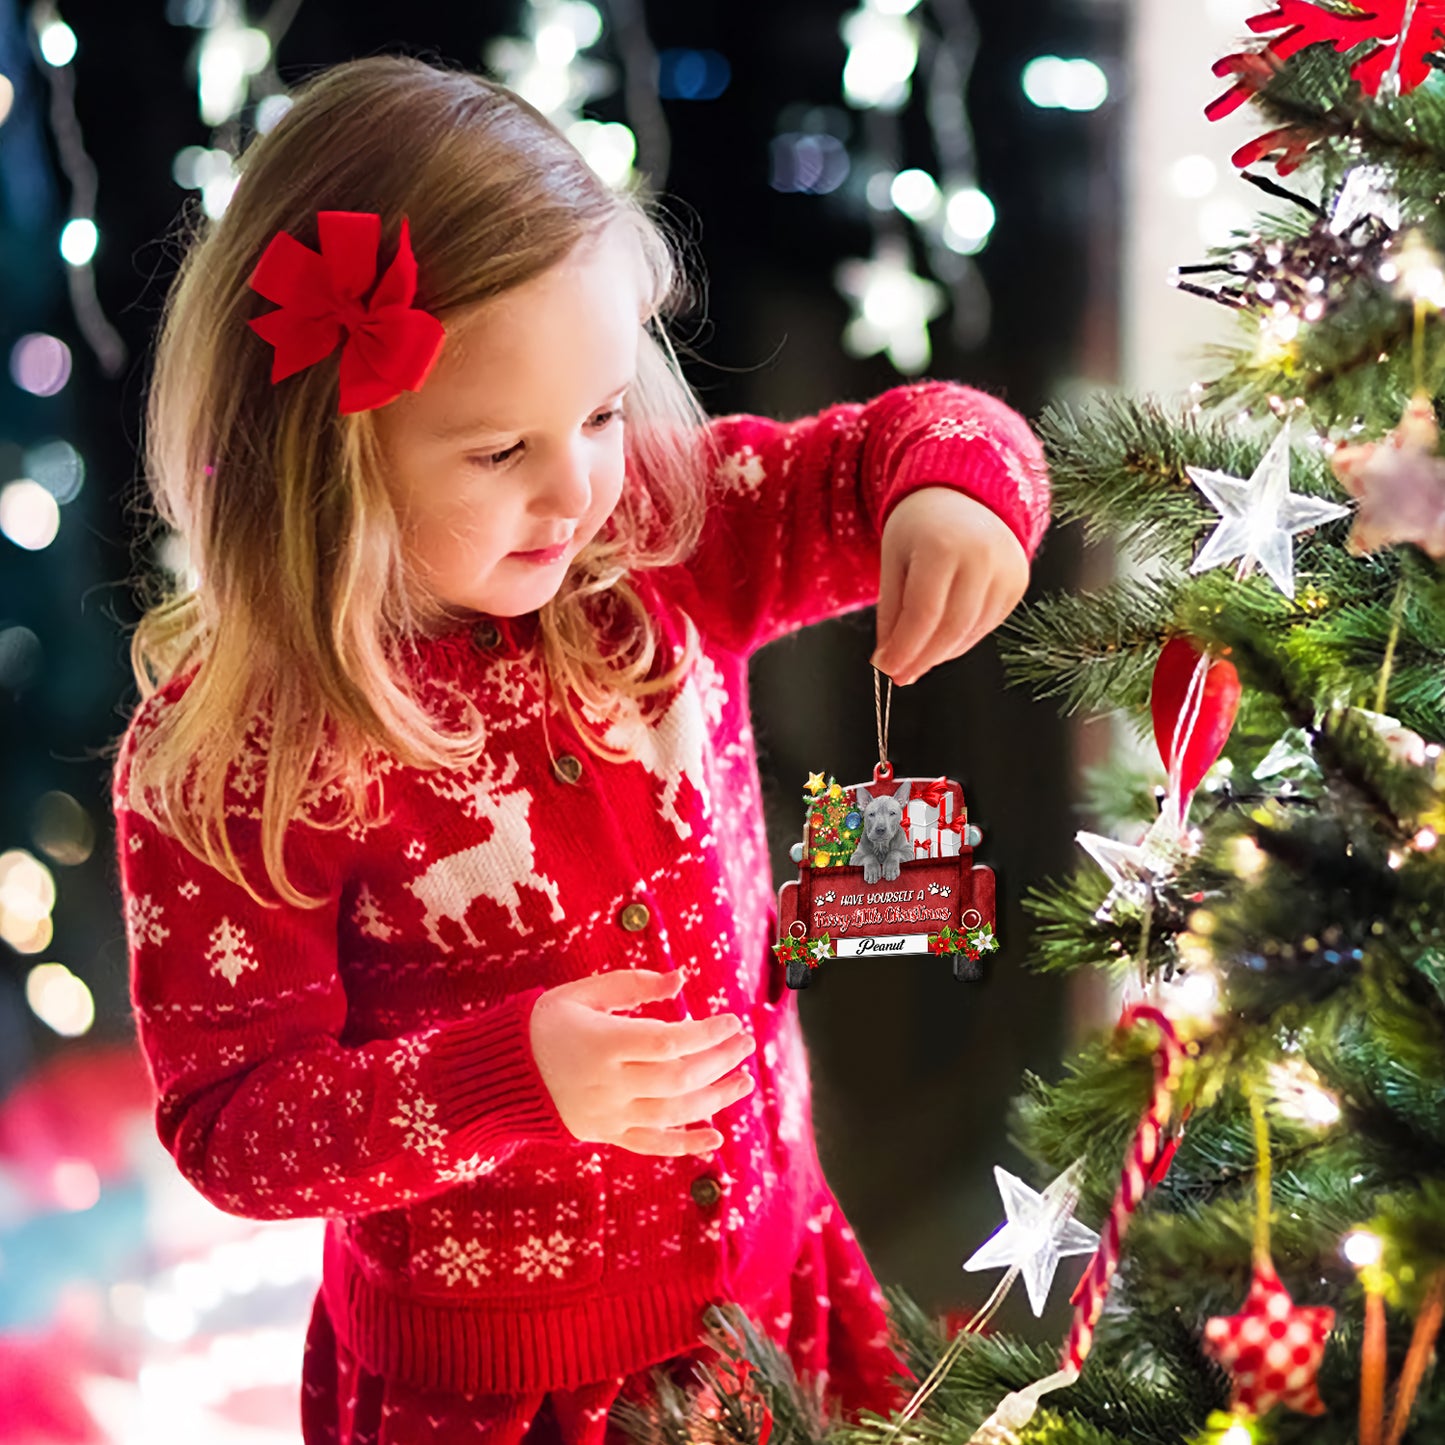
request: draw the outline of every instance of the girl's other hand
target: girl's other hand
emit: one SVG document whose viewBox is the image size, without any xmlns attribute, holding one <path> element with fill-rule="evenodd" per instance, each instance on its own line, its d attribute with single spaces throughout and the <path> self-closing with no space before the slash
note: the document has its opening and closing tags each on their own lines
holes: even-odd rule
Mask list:
<svg viewBox="0 0 1445 1445">
<path fill-rule="evenodd" d="M 614 1012 L 675 995 L 684 981 L 681 968 L 668 973 L 639 969 L 623 969 L 594 975 L 547 990 L 538 999 L 531 1018 L 530 1038 L 539 1071 L 567 1128 L 581 1141 L 610 1143 L 643 1155 L 673 1155 L 708 1153 L 722 1145 L 722 1136 L 715 1127 L 687 1128 L 744 1097 L 755 1086 L 750 1072 L 736 1067 L 757 1047 L 736 1014 L 723 1014 L 679 1021 L 615 1017 Z"/>
<path fill-rule="evenodd" d="M 1012 613 L 1027 589 L 1031 569 L 1024 548 L 1007 524 L 987 506 L 950 486 L 926 486 L 905 496 L 891 511 L 881 537 L 879 602 L 877 608 L 877 645 L 871 663 L 901 686 L 911 684 L 933 667 L 964 654 Z"/>
</svg>

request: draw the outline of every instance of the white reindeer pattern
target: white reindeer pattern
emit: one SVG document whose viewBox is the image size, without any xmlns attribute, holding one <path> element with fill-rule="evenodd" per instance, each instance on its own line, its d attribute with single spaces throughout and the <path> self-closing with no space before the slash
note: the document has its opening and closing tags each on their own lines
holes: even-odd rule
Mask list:
<svg viewBox="0 0 1445 1445">
<path fill-rule="evenodd" d="M 608 747 L 632 749 L 645 769 L 664 782 L 659 808 L 661 817 L 673 825 L 680 839 L 690 838 L 693 828 L 679 815 L 676 805 L 682 777 L 688 777 L 701 797 L 705 814 L 711 816 L 712 800 L 705 771 L 706 727 L 694 669 L 660 718 L 650 726 L 633 705 L 625 719 L 612 721 L 601 739 Z M 585 705 L 583 711 L 596 724 L 602 719 Z"/>
<path fill-rule="evenodd" d="M 507 909 L 512 928 L 522 935 L 532 931 L 521 921 L 519 886 L 541 891 L 551 902 L 551 920 L 558 923 L 566 917 L 559 901 L 557 883 L 536 871 L 533 841 L 528 816 L 533 796 L 525 788 L 512 786 L 519 770 L 515 755 L 507 754 L 504 770 L 498 778 L 492 758 L 482 758 L 476 767 L 460 774 L 431 771 L 421 777 L 440 798 L 463 802 L 469 815 L 491 821 L 494 830 L 484 842 L 437 859 L 406 886 L 423 904 L 428 937 L 443 951 L 452 952 L 436 926 L 444 917 L 456 920 L 471 947 L 484 947 L 467 922 L 468 909 L 477 898 L 487 897 Z"/>
</svg>

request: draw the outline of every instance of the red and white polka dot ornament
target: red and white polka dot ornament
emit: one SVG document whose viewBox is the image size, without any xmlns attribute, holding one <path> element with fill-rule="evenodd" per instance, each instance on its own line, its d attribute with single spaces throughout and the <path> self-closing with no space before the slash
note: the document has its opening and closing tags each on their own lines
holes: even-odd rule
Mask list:
<svg viewBox="0 0 1445 1445">
<path fill-rule="evenodd" d="M 1267 1259 L 1255 1263 L 1253 1281 L 1244 1308 L 1236 1315 L 1212 1317 L 1205 1324 L 1203 1349 L 1232 1376 L 1231 1409 L 1262 1417 L 1278 1404 L 1310 1416 L 1326 1413 L 1317 1389 L 1317 1377 L 1328 1335 L 1333 1327 L 1335 1311 L 1327 1306 L 1296 1306 Z"/>
</svg>

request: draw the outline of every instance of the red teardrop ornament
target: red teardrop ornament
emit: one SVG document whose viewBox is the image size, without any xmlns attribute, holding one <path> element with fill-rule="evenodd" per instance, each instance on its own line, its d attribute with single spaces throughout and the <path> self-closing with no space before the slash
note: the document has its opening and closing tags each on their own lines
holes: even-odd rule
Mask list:
<svg viewBox="0 0 1445 1445">
<path fill-rule="evenodd" d="M 1181 777 L 1182 798 L 1187 800 L 1219 757 L 1232 730 L 1240 701 L 1241 683 L 1235 666 L 1225 658 L 1213 659 L 1206 673 L 1192 734 L 1180 740 L 1184 742 Z M 1176 636 L 1164 646 L 1152 677 L 1151 704 L 1154 734 L 1164 766 L 1171 772 L 1178 724 L 1201 653 L 1186 637 Z"/>
</svg>

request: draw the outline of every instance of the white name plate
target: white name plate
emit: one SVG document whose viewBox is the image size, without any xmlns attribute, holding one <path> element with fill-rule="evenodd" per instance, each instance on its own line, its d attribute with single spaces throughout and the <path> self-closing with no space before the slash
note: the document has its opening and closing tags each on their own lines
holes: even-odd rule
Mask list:
<svg viewBox="0 0 1445 1445">
<path fill-rule="evenodd" d="M 882 935 L 851 937 L 840 937 L 835 939 L 835 956 L 844 956 L 868 954 L 922 954 L 928 952 L 928 939 L 926 934 L 911 934 L 907 935 Z"/>
</svg>

